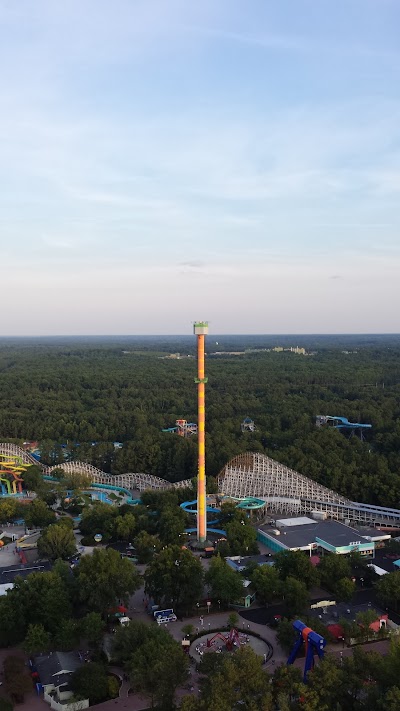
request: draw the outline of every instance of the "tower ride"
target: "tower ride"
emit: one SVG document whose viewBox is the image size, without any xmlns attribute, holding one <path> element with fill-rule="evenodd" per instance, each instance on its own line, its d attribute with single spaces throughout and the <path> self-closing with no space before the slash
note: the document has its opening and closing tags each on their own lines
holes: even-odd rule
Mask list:
<svg viewBox="0 0 400 711">
<path fill-rule="evenodd" d="M 205 337 L 208 333 L 208 322 L 194 322 L 194 333 L 197 337 L 197 358 L 198 372 L 195 381 L 198 386 L 198 472 L 197 495 L 197 538 L 200 543 L 205 543 L 207 532 L 206 503 L 206 486 L 205 463 L 205 385 L 207 382 L 205 375 Z"/>
</svg>

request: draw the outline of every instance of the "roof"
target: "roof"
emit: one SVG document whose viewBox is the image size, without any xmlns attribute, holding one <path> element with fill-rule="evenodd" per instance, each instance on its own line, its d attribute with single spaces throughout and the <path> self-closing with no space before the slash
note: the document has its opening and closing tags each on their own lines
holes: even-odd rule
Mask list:
<svg viewBox="0 0 400 711">
<path fill-rule="evenodd" d="M 330 605 L 325 608 L 310 609 L 308 614 L 312 617 L 321 619 L 330 629 L 330 625 L 337 625 L 341 618 L 351 621 L 355 621 L 358 613 L 374 610 L 377 614 L 378 626 L 379 629 L 379 619 L 387 619 L 387 613 L 384 612 L 375 605 L 344 603 L 338 603 L 334 605 Z"/>
<path fill-rule="evenodd" d="M 10 565 L 0 569 L 0 584 L 3 585 L 7 583 L 13 583 L 17 576 L 27 577 L 30 574 L 36 572 L 45 572 L 51 570 L 52 566 L 51 562 L 42 562 L 37 564 L 27 565 L 20 564 L 16 565 Z"/>
<path fill-rule="evenodd" d="M 304 525 L 311 524 L 318 524 L 315 520 L 305 516 L 303 517 L 293 517 L 282 519 L 276 519 L 276 525 L 278 528 L 283 527 L 288 527 Z"/>
<path fill-rule="evenodd" d="M 268 526 L 261 526 L 259 529 L 281 543 L 288 548 L 299 548 L 307 546 L 315 542 L 317 538 L 336 547 L 347 546 L 351 545 L 357 541 L 364 543 L 370 543 L 359 531 L 337 521 L 330 520 L 326 521 L 319 521 L 309 524 L 305 524 L 297 526 L 291 524 L 286 530 L 280 529 L 280 536 L 273 532 L 275 529 Z M 371 546 L 375 545 L 371 542 Z"/>
<path fill-rule="evenodd" d="M 47 655 L 38 656 L 33 659 L 42 684 L 44 685 L 51 684 L 58 686 L 67 681 L 67 674 L 61 674 L 61 672 L 66 672 L 70 674 L 78 669 L 82 665 L 82 661 L 77 652 L 54 652 Z"/>
</svg>

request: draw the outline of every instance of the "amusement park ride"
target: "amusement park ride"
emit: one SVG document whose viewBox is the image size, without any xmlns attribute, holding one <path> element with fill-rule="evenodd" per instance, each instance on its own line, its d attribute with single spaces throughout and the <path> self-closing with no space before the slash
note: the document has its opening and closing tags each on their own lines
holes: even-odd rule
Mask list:
<svg viewBox="0 0 400 711">
<path fill-rule="evenodd" d="M 175 423 L 175 427 L 173 427 L 162 429 L 162 432 L 175 433 L 183 437 L 187 437 L 197 433 L 198 427 L 197 429 L 197 424 L 193 423 L 189 423 L 184 419 L 177 419 Z"/>
<path fill-rule="evenodd" d="M 25 472 L 27 467 L 32 466 L 29 464 L 23 464 L 22 460 L 16 455 L 10 457 L 10 455 L 0 454 L 0 490 L 2 496 L 22 494 L 22 489 L 23 481 L 20 476 L 21 472 Z"/>
<path fill-rule="evenodd" d="M 206 644 L 208 649 L 211 647 L 216 639 L 220 639 L 225 644 L 227 651 L 232 651 L 235 646 L 240 647 L 242 641 L 240 637 L 239 633 L 236 628 L 232 628 L 226 636 L 221 632 L 217 632 L 214 636 L 208 639 Z"/>
<path fill-rule="evenodd" d="M 350 437 L 357 433 L 361 440 L 364 441 L 364 436 L 363 431 L 372 428 L 372 424 L 356 423 L 349 422 L 349 421 L 346 417 L 325 415 L 316 415 L 316 423 L 317 427 L 326 426 L 332 427 L 344 433 L 348 433 Z"/>
<path fill-rule="evenodd" d="M 309 671 L 313 669 L 315 662 L 315 654 L 322 660 L 324 655 L 324 648 L 326 645 L 326 640 L 320 635 L 315 632 L 309 627 L 299 620 L 293 622 L 294 629 L 298 632 L 298 637 L 286 663 L 289 665 L 293 664 L 303 647 L 305 648 L 305 660 L 303 677 L 303 681 L 307 684 L 307 678 Z"/>
</svg>

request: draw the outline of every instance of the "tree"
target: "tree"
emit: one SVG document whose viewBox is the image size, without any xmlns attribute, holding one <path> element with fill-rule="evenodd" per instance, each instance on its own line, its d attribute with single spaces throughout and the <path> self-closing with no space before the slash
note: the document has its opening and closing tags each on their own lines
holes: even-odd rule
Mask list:
<svg viewBox="0 0 400 711">
<path fill-rule="evenodd" d="M 13 703 L 9 700 L 4 698 L 5 697 L 0 697 L 0 711 L 13 711 L 14 705 L 13 707 Z"/>
<path fill-rule="evenodd" d="M 5 685 L 6 690 L 11 699 L 16 703 L 23 703 L 25 694 L 31 690 L 31 680 L 27 673 L 23 658 L 11 655 L 4 658 L 3 666 Z"/>
<path fill-rule="evenodd" d="M 101 502 L 95 502 L 93 505 L 83 510 L 81 519 L 79 526 L 81 533 L 85 536 L 92 536 L 96 534 L 101 534 L 105 540 L 109 539 L 112 535 L 114 530 L 115 521 L 118 511 L 116 508 Z"/>
<path fill-rule="evenodd" d="M 385 607 L 393 607 L 396 611 L 400 604 L 400 570 L 383 576 L 379 579 L 375 586 L 378 598 Z"/>
<path fill-rule="evenodd" d="M 134 544 L 137 556 L 140 563 L 148 563 L 152 559 L 153 555 L 161 550 L 162 546 L 161 542 L 158 536 L 152 535 L 143 530 L 134 538 Z"/>
<path fill-rule="evenodd" d="M 306 584 L 297 579 L 289 576 L 285 581 L 283 585 L 283 590 L 286 608 L 289 616 L 294 616 L 297 614 L 301 614 L 309 605 L 309 597 Z"/>
<path fill-rule="evenodd" d="M 60 559 L 64 560 L 68 559 L 76 553 L 76 543 L 74 533 L 68 526 L 57 523 L 50 526 L 45 530 L 39 538 L 37 544 L 39 555 L 53 560 Z"/>
<path fill-rule="evenodd" d="M 272 711 L 273 705 L 268 675 L 263 668 L 261 658 L 256 655 L 250 647 L 240 648 L 234 655 L 227 656 L 217 668 L 216 672 L 210 676 L 203 695 L 204 708 L 208 711 L 232 711 L 232 709 L 245 709 L 249 711 Z"/>
<path fill-rule="evenodd" d="M 25 636 L 29 623 L 41 624 L 51 635 L 55 635 L 59 627 L 61 620 L 70 618 L 72 614 L 72 606 L 69 591 L 64 581 L 57 572 L 31 573 L 25 580 L 18 576 L 15 580 L 13 589 L 9 591 L 7 596 L 14 607 L 16 616 L 21 620 L 17 624 L 23 625 Z"/>
<path fill-rule="evenodd" d="M 87 640 L 87 641 L 95 647 L 99 646 L 104 634 L 105 628 L 105 624 L 100 614 L 96 612 L 89 612 L 81 621 L 81 630 L 82 634 Z"/>
<path fill-rule="evenodd" d="M 57 649 L 68 651 L 74 648 L 79 639 L 78 630 L 78 622 L 74 619 L 62 619 L 55 634 L 54 642 Z"/>
<path fill-rule="evenodd" d="M 219 555 L 211 559 L 209 568 L 205 576 L 206 583 L 210 586 L 211 595 L 215 600 L 219 600 L 225 604 L 239 600 L 243 595 L 243 579 L 239 573 L 235 571 Z"/>
<path fill-rule="evenodd" d="M 74 694 L 83 699 L 88 698 L 91 705 L 100 703 L 108 698 L 108 680 L 105 668 L 100 663 L 89 662 L 75 671 L 71 677 L 70 684 Z"/>
<path fill-rule="evenodd" d="M 263 565 L 256 568 L 251 575 L 251 581 L 260 603 L 265 605 L 271 603 L 274 599 L 280 595 L 282 586 L 278 571 L 275 566 Z"/>
<path fill-rule="evenodd" d="M 24 648 L 29 655 L 34 655 L 47 652 L 50 647 L 51 643 L 50 635 L 46 631 L 42 624 L 29 624 L 28 631 L 24 643 Z"/>
<path fill-rule="evenodd" d="M 165 545 L 179 545 L 185 528 L 187 516 L 183 510 L 176 505 L 175 508 L 169 507 L 164 508 L 161 514 L 158 527 L 159 535 L 161 542 Z"/>
<path fill-rule="evenodd" d="M 355 583 L 350 579 L 346 577 L 339 579 L 333 587 L 335 595 L 337 601 L 350 601 L 354 595 L 355 589 Z"/>
<path fill-rule="evenodd" d="M 0 501 L 0 523 L 4 524 L 23 514 L 22 513 L 22 507 L 18 500 L 11 498 L 4 499 Z"/>
<path fill-rule="evenodd" d="M 297 707 L 292 705 L 292 700 L 301 698 L 305 690 L 305 686 L 302 680 L 302 674 L 299 668 L 289 665 L 279 665 L 276 669 L 272 681 L 272 688 L 273 698 L 278 708 L 287 711 L 291 711 L 294 707 L 297 711 Z M 279 636 L 279 627 L 278 634 Z"/>
<path fill-rule="evenodd" d="M 170 604 L 178 610 L 189 610 L 195 601 L 202 597 L 203 583 L 203 569 L 201 564 L 189 550 L 183 550 L 177 546 L 169 546 L 153 558 L 145 573 L 145 587 L 146 593 L 153 597 L 157 603 Z"/>
<path fill-rule="evenodd" d="M 235 628 L 237 628 L 239 622 L 239 618 L 238 614 L 234 611 L 229 614 L 228 619 L 227 625 L 230 629 Z"/>
<path fill-rule="evenodd" d="M 114 604 L 116 599 L 123 599 L 124 601 L 140 587 L 140 577 L 135 567 L 129 559 L 121 558 L 117 550 L 109 549 L 95 549 L 92 556 L 87 555 L 82 557 L 78 565 L 74 568 L 73 573 L 77 580 L 79 597 L 89 610 L 104 613 Z"/>
<path fill-rule="evenodd" d="M 132 538 L 136 528 L 136 521 L 134 515 L 131 513 L 127 513 L 123 516 L 118 516 L 115 521 L 115 533 L 117 537 L 123 540 L 128 541 Z"/>
<path fill-rule="evenodd" d="M 295 578 L 305 584 L 308 590 L 309 589 L 318 582 L 318 575 L 309 558 L 303 551 L 295 551 L 285 550 L 277 553 L 274 558 L 275 566 L 281 579 L 285 580 L 289 577 Z"/>
<path fill-rule="evenodd" d="M 160 639 L 148 638 L 135 650 L 126 666 L 132 683 L 137 688 L 151 695 L 152 701 L 157 703 L 160 708 L 171 709 L 174 695 L 176 688 L 184 682 L 188 675 L 189 662 L 180 645 L 168 635 L 169 639 Z"/>
<path fill-rule="evenodd" d="M 37 465 L 32 465 L 27 467 L 25 471 L 21 472 L 21 476 L 24 482 L 24 486 L 27 491 L 37 491 L 43 483 L 42 473 L 41 468 Z"/>
<path fill-rule="evenodd" d="M 348 578 L 349 580 L 351 573 L 351 564 L 349 559 L 342 555 L 326 554 L 320 561 L 318 568 L 322 585 L 326 587 L 330 590 L 336 592 L 338 581 Z"/>
<path fill-rule="evenodd" d="M 182 634 L 186 637 L 189 637 L 194 634 L 195 629 L 193 625 L 194 624 L 187 623 L 189 624 L 184 625 L 181 630 Z"/>
<path fill-rule="evenodd" d="M 256 530 L 245 520 L 234 520 L 226 525 L 226 532 L 231 554 L 234 555 L 248 555 L 258 553 L 258 547 L 256 541 Z"/>
<path fill-rule="evenodd" d="M 43 500 L 36 498 L 24 509 L 24 513 L 25 523 L 28 528 L 43 528 L 55 522 L 56 518 L 55 513 L 49 509 L 47 505 Z"/>
<path fill-rule="evenodd" d="M 293 624 L 289 620 L 284 618 L 280 621 L 276 632 L 279 645 L 283 648 L 286 653 L 289 653 L 293 647 L 296 640 L 296 633 L 293 627 Z"/>
<path fill-rule="evenodd" d="M 150 626 L 142 622 L 132 621 L 128 626 L 119 628 L 114 638 L 113 651 L 113 658 L 120 664 L 124 664 L 126 670 L 129 674 L 135 687 L 146 691 L 160 704 L 164 701 L 166 708 L 171 709 L 171 700 L 176 687 L 186 679 L 188 664 L 187 656 L 182 652 L 181 647 L 164 628 L 157 626 Z"/>
</svg>

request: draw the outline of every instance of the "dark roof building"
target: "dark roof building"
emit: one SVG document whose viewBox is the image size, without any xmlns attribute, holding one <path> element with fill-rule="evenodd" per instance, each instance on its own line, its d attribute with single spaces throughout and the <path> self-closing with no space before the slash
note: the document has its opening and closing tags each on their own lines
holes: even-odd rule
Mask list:
<svg viewBox="0 0 400 711">
<path fill-rule="evenodd" d="M 375 531 L 374 541 L 370 531 L 363 532 L 334 520 L 315 520 L 305 517 L 276 520 L 274 527 L 264 525 L 259 528 L 257 537 L 259 541 L 274 551 L 287 550 L 307 550 L 310 554 L 325 551 L 340 554 L 347 554 L 353 551 L 357 551 L 363 555 L 373 557 L 375 550 L 375 541 L 380 540 L 379 532 Z"/>
</svg>

